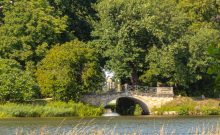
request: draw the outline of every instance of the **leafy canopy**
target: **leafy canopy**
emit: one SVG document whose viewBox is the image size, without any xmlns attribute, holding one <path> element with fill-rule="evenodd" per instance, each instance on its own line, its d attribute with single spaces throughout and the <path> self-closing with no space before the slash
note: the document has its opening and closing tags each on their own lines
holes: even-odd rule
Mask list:
<svg viewBox="0 0 220 135">
<path fill-rule="evenodd" d="M 56 46 L 52 48 L 43 60 L 39 63 L 36 74 L 38 82 L 40 86 L 42 94 L 45 96 L 49 96 L 55 99 L 65 100 L 66 101 L 72 99 L 77 101 L 81 94 L 86 94 L 84 93 L 92 92 L 99 89 L 103 81 L 103 74 L 101 69 L 98 63 L 95 55 L 95 51 L 86 47 L 86 45 L 79 41 L 75 40 L 76 41 L 68 42 L 60 46 Z"/>
<path fill-rule="evenodd" d="M 90 34 L 92 30 L 93 29 L 92 24 L 98 18 L 94 9 L 92 6 L 92 4 L 97 0 L 48 0 L 51 6 L 52 6 L 55 8 L 56 12 L 62 16 L 66 15 L 68 16 L 66 34 L 63 38 L 64 39 L 68 41 L 76 38 L 80 40 L 81 41 L 86 41 L 91 40 L 91 36 Z"/>
<path fill-rule="evenodd" d="M 145 65 L 145 57 L 148 53 L 148 49 L 154 45 L 161 46 L 164 44 L 170 43 L 174 41 L 184 32 L 187 25 L 188 20 L 183 18 L 186 18 L 185 14 L 179 11 L 175 8 L 176 4 L 175 1 L 170 0 L 162 1 L 158 0 L 154 1 L 138 0 L 139 1 L 131 0 L 101 0 L 96 6 L 97 11 L 100 18 L 100 20 L 95 26 L 95 30 L 92 35 L 98 39 L 94 41 L 100 53 L 104 55 L 101 55 L 106 58 L 107 62 L 107 68 L 115 72 L 116 76 L 120 78 L 130 78 L 131 84 L 136 84 L 138 80 L 138 76 L 147 68 Z"/>
<path fill-rule="evenodd" d="M 0 58 L 0 101 L 20 101 L 29 100 L 34 98 L 38 95 L 35 95 L 39 92 L 38 85 L 35 81 L 33 77 L 31 76 L 30 72 L 23 71 L 21 67 L 18 62 L 14 61 L 16 60 L 4 59 Z"/>
<path fill-rule="evenodd" d="M 212 75 L 214 75 L 215 79 L 215 89 L 216 93 L 220 94 L 220 44 L 217 46 L 212 46 L 209 48 L 209 52 L 212 57 L 213 57 L 212 62 L 212 66 L 209 68 L 208 73 Z"/>
<path fill-rule="evenodd" d="M 24 66 L 28 65 L 28 63 L 36 64 L 45 54 L 51 47 L 53 45 L 60 42 L 62 38 L 62 34 L 65 30 L 67 26 L 66 24 L 67 16 L 59 17 L 55 12 L 54 8 L 50 6 L 48 0 L 23 0 L 15 1 L 10 4 L 8 0 L 4 0 L 3 9 L 3 13 L 4 17 L 3 19 L 4 23 L 0 28 L 0 57 L 5 58 L 15 59 L 18 61 Z"/>
<path fill-rule="evenodd" d="M 182 89 L 187 90 L 187 93 L 191 95 L 193 94 L 197 95 L 196 90 L 200 94 L 208 94 L 213 96 L 213 91 L 209 89 L 213 87 L 213 79 L 211 75 L 207 74 L 207 69 L 211 66 L 212 56 L 208 53 L 208 49 L 211 45 L 216 46 L 220 41 L 220 33 L 218 23 L 215 19 L 219 13 L 219 3 L 213 0 L 209 1 L 205 0 L 199 1 L 199 2 L 191 0 L 184 0 L 176 3 L 176 7 L 181 11 L 188 16 L 187 21 L 188 22 L 185 28 L 186 29 L 177 40 L 170 43 L 166 44 L 161 47 L 156 46 L 150 49 L 149 53 L 146 57 L 146 61 L 149 65 L 148 68 L 142 76 L 142 80 L 146 82 L 155 82 L 159 81 L 170 84 Z"/>
</svg>

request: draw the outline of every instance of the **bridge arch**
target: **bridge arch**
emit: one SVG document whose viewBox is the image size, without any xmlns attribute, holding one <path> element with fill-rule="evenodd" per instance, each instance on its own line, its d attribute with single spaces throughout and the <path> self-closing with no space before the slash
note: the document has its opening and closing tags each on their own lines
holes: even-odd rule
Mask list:
<svg viewBox="0 0 220 135">
<path fill-rule="evenodd" d="M 134 113 L 135 108 L 137 104 L 141 107 L 142 111 L 142 115 L 149 115 L 150 113 L 149 108 L 146 102 L 141 100 L 136 97 L 132 96 L 116 96 L 116 97 L 108 99 L 109 100 L 106 100 L 104 104 L 101 105 L 105 106 L 109 106 L 108 105 L 111 101 L 116 100 L 116 109 L 115 111 L 120 114 L 122 115 L 124 114 L 129 115 L 133 115 Z M 127 112 L 127 114 L 123 111 L 127 111 L 129 110 L 129 112 Z"/>
<path fill-rule="evenodd" d="M 148 101 L 145 100 L 137 96 L 129 94 L 123 93 L 119 94 L 111 95 L 107 95 L 101 98 L 101 100 L 99 102 L 101 106 L 107 107 L 110 102 L 114 100 L 116 101 L 116 103 L 114 111 L 122 115 L 133 115 L 134 113 L 135 107 L 138 107 L 135 105 L 139 105 L 141 107 L 142 111 L 142 115 L 149 115 L 150 113 L 150 106 L 148 105 Z M 129 112 L 127 113 L 123 111 L 128 111 L 129 109 Z"/>
</svg>

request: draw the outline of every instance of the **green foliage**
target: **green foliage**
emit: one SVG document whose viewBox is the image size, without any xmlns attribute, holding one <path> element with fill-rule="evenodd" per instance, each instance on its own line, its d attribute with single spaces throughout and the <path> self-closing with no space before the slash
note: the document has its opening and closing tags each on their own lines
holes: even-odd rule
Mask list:
<svg viewBox="0 0 220 135">
<path fill-rule="evenodd" d="M 5 85 L 0 85 L 1 91 L 9 91 L 16 94 L 2 93 L 2 100 L 22 100 L 31 99 L 35 92 L 35 88 L 31 89 L 32 86 L 36 86 L 33 75 L 36 71 L 36 66 L 38 63 L 38 69 L 36 75 L 43 96 L 47 96 L 62 100 L 79 99 L 80 95 L 94 91 L 98 91 L 104 78 L 100 66 L 114 72 L 116 79 L 120 79 L 121 83 L 130 83 L 134 85 L 138 83 L 146 85 L 154 86 L 158 81 L 175 87 L 179 92 L 188 95 L 195 95 L 218 96 L 220 92 L 220 76 L 219 47 L 217 47 L 220 42 L 220 0 L 199 0 L 201 1 L 190 0 L 93 0 L 0 0 L 0 58 L 10 61 L 6 65 L 10 66 L 6 69 L 1 68 L 1 82 Z M 10 59 L 16 60 L 20 65 L 17 67 L 12 67 Z M 85 45 L 74 39 L 87 42 L 92 41 Z M 21 78 L 11 79 L 15 76 L 21 76 Z M 9 70 L 12 72 L 7 71 L 7 76 L 5 70 Z M 30 92 L 20 92 L 25 90 Z M 213 48 L 209 49 L 211 45 Z"/>
<path fill-rule="evenodd" d="M 0 2 L 0 27 L 3 23 L 3 17 L 4 17 L 2 12 L 3 8 L 1 0 Z"/>
<path fill-rule="evenodd" d="M 214 108 L 202 107 L 202 109 L 201 110 L 204 115 L 220 115 L 220 109 L 216 108 Z"/>
<path fill-rule="evenodd" d="M 187 12 L 188 17 L 193 21 L 198 21 L 203 22 L 208 21 L 212 21 L 214 17 L 216 17 L 219 12 L 219 11 L 220 2 L 215 0 L 202 0 L 198 1 L 192 0 L 182 0 L 178 2 L 178 6 L 180 10 L 184 10 L 184 12 Z"/>
<path fill-rule="evenodd" d="M 48 0 L 53 7 L 55 8 L 56 12 L 62 16 L 66 15 L 68 16 L 67 25 L 68 25 L 66 34 L 64 38 L 67 40 L 71 40 L 75 38 L 75 37 L 81 41 L 86 41 L 91 40 L 91 38 L 90 34 L 92 30 L 92 22 L 98 18 L 95 14 L 96 14 L 95 10 L 92 8 L 92 4 L 97 0 Z"/>
<path fill-rule="evenodd" d="M 136 104 L 135 106 L 134 115 L 142 115 L 143 110 L 139 104 Z"/>
<path fill-rule="evenodd" d="M 211 54 L 213 58 L 212 62 L 212 66 L 209 68 L 208 73 L 212 74 L 213 76 L 214 78 L 215 76 L 215 89 L 216 95 L 219 95 L 220 93 L 220 43 L 219 45 L 215 47 L 216 46 L 211 46 L 209 49 L 210 56 Z"/>
<path fill-rule="evenodd" d="M 73 42 L 66 43 L 58 47 L 58 45 L 51 49 L 44 59 L 39 63 L 38 68 L 36 74 L 39 85 L 40 85 L 42 94 L 45 96 L 53 97 L 53 98 L 67 101 L 71 99 L 78 100 L 81 94 L 85 94 L 86 93 L 95 91 L 99 89 L 104 79 L 102 71 L 97 61 L 95 51 L 86 47 L 82 42 L 76 41 L 71 41 Z"/>
<path fill-rule="evenodd" d="M 151 111 L 153 111 L 157 112 L 158 115 L 162 115 L 165 114 L 170 111 L 174 111 L 179 115 L 219 115 L 220 113 L 219 101 L 217 100 L 210 99 L 202 100 L 196 99 L 194 100 L 190 98 L 184 97 L 182 98 L 177 98 L 172 101 L 171 102 L 161 106 L 160 108 L 155 108 Z"/>
<path fill-rule="evenodd" d="M 170 0 L 160 1 L 162 0 L 148 1 L 141 0 L 137 1 L 117 0 L 107 1 L 109 0 L 102 0 L 97 3 L 96 7 L 100 20 L 95 26 L 95 30 L 92 35 L 97 38 L 93 43 L 103 58 L 101 61 L 106 61 L 106 67 L 115 73 L 118 78 L 123 79 L 127 82 L 129 77 L 131 83 L 134 84 L 143 82 L 154 86 L 158 82 L 165 83 L 185 91 L 189 95 L 198 95 L 205 94 L 208 96 L 214 96 L 215 93 L 213 89 L 213 77 L 207 73 L 207 70 L 211 65 L 212 56 L 207 51 L 210 45 L 216 46 L 220 40 L 219 22 L 218 19 L 220 3 L 214 0 L 203 0 L 198 2 L 193 0 L 181 0 L 183 1 Z"/>
<path fill-rule="evenodd" d="M 34 98 L 38 92 L 38 86 L 37 84 L 31 75 L 28 71 L 24 71 L 22 70 L 20 65 L 16 61 L 7 59 L 0 59 L 0 101 L 9 101 L 7 100 L 14 101 L 20 101 L 29 100 Z"/>
<path fill-rule="evenodd" d="M 205 94 L 209 96 L 213 96 L 215 92 L 214 93 L 213 86 L 213 79 L 211 75 L 207 74 L 207 70 L 211 65 L 212 56 L 208 53 L 208 49 L 210 45 L 216 46 L 220 41 L 220 32 L 212 18 L 216 17 L 218 13 L 219 3 L 215 3 L 215 1 L 211 1 L 203 0 L 204 6 L 200 6 L 199 2 L 183 0 L 184 1 L 177 2 L 175 8 L 179 9 L 183 14 L 189 17 L 181 18 L 182 22 L 186 22 L 188 23 L 177 24 L 176 28 L 177 27 L 183 28 L 186 30 L 181 32 L 177 39 L 169 43 L 164 44 L 161 46 L 156 45 L 149 49 L 149 53 L 146 56 L 146 62 L 148 65 L 148 67 L 144 74 L 141 76 L 141 80 L 148 83 L 154 84 L 159 81 L 176 87 L 185 91 L 190 95 L 198 95 Z M 171 24 L 170 27 L 175 26 L 175 24 Z"/>
<path fill-rule="evenodd" d="M 25 0 L 15 1 L 11 4 L 8 0 L 4 0 L 4 6 L 3 11 L 4 19 L 3 17 L 4 24 L 0 28 L 0 57 L 5 58 L 15 59 L 21 62 L 22 66 L 28 65 L 28 61 L 30 63 L 36 62 L 34 64 L 40 60 L 51 47 L 54 44 L 62 41 L 61 34 L 65 31 L 66 27 L 67 16 L 60 17 L 55 14 L 54 8 L 50 6 L 47 0 Z"/>
<path fill-rule="evenodd" d="M 162 1 L 158 0 L 154 1 L 149 1 L 141 0 L 137 1 L 123 0 L 114 0 L 110 2 L 107 0 L 103 0 L 96 5 L 98 13 L 100 20 L 95 26 L 94 36 L 99 38 L 95 43 L 101 54 L 108 60 L 107 63 L 109 69 L 115 72 L 116 76 L 120 78 L 129 78 L 133 84 L 137 83 L 138 79 L 138 75 L 143 73 L 143 71 L 147 68 L 144 58 L 148 53 L 148 49 L 155 45 L 160 46 L 166 43 L 174 42 L 185 30 L 186 24 L 188 20 L 183 18 L 186 16 L 175 8 L 176 5 L 174 1 L 170 0 Z"/>
<path fill-rule="evenodd" d="M 8 103 L 0 105 L 0 117 L 69 117 L 78 116 L 83 117 L 88 116 L 86 117 L 95 116 L 100 116 L 103 112 L 103 108 L 98 108 L 87 105 L 80 103 L 76 103 L 72 101 L 71 101 L 67 103 L 63 102 L 50 102 L 44 105 L 38 104 L 33 105 L 29 104 L 22 104 Z"/>
<path fill-rule="evenodd" d="M 147 82 L 151 82 L 152 80 L 161 81 L 161 79 L 164 83 L 168 83 L 171 85 L 178 85 L 183 87 L 188 88 L 202 79 L 205 80 L 209 79 L 212 80 L 210 76 L 208 76 L 207 71 L 208 67 L 210 67 L 210 62 L 212 58 L 208 53 L 208 49 L 211 44 L 215 45 L 218 44 L 219 38 L 220 33 L 216 30 L 212 29 L 201 29 L 193 35 L 188 36 L 184 37 L 178 42 L 168 46 L 164 46 L 161 48 L 153 47 L 149 50 L 149 54 L 146 58 L 146 60 L 149 64 L 149 68 L 142 77 L 143 80 Z"/>
</svg>

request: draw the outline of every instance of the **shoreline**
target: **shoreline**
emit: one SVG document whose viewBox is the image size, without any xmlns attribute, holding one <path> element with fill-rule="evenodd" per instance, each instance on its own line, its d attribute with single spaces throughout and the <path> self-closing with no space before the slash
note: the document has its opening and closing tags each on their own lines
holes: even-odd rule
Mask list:
<svg viewBox="0 0 220 135">
<path fill-rule="evenodd" d="M 86 117 L 84 116 L 91 117 L 100 116 L 103 112 L 103 108 L 101 107 L 95 107 L 81 103 L 76 103 L 72 101 L 68 102 L 69 103 L 57 101 L 53 101 L 44 104 L 40 104 L 34 103 L 36 104 L 18 103 L 10 103 L 0 104 L 0 118 L 7 118 L 26 117 L 34 117 L 38 118 L 43 117 Z"/>
<path fill-rule="evenodd" d="M 175 97 L 172 101 L 168 103 L 163 105 L 159 108 L 153 108 L 152 110 L 152 114 L 155 115 L 182 115 L 199 116 L 203 116 L 216 115 L 220 115 L 220 99 L 210 98 L 204 99 L 192 97 Z"/>
<path fill-rule="evenodd" d="M 95 107 L 81 103 L 76 103 L 72 101 L 68 102 L 69 103 L 57 101 L 48 101 L 44 103 L 43 104 L 39 102 L 35 103 L 8 103 L 0 104 L 0 119 L 5 118 L 54 118 L 60 118 L 58 117 L 64 118 L 77 117 L 81 118 L 90 117 L 102 117 L 102 115 L 105 112 L 103 107 Z M 212 98 L 202 100 L 197 98 L 191 97 L 177 97 L 173 99 L 175 100 L 163 105 L 159 108 L 152 108 L 151 113 L 150 115 L 143 115 L 149 117 L 162 116 L 166 116 L 170 117 L 175 116 L 220 116 L 220 99 L 216 99 Z M 144 116 L 142 115 L 130 115 L 133 116 Z M 121 115 L 126 117 L 128 115 Z"/>
</svg>

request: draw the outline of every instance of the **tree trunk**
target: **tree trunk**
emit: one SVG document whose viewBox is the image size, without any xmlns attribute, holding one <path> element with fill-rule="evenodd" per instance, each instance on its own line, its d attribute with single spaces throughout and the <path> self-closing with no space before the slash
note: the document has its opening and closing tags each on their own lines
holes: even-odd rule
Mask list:
<svg viewBox="0 0 220 135">
<path fill-rule="evenodd" d="M 132 70 L 131 75 L 131 77 L 130 78 L 133 89 L 135 88 L 135 84 L 136 86 L 138 82 L 138 76 L 137 71 L 133 63 L 131 65 Z"/>
</svg>

